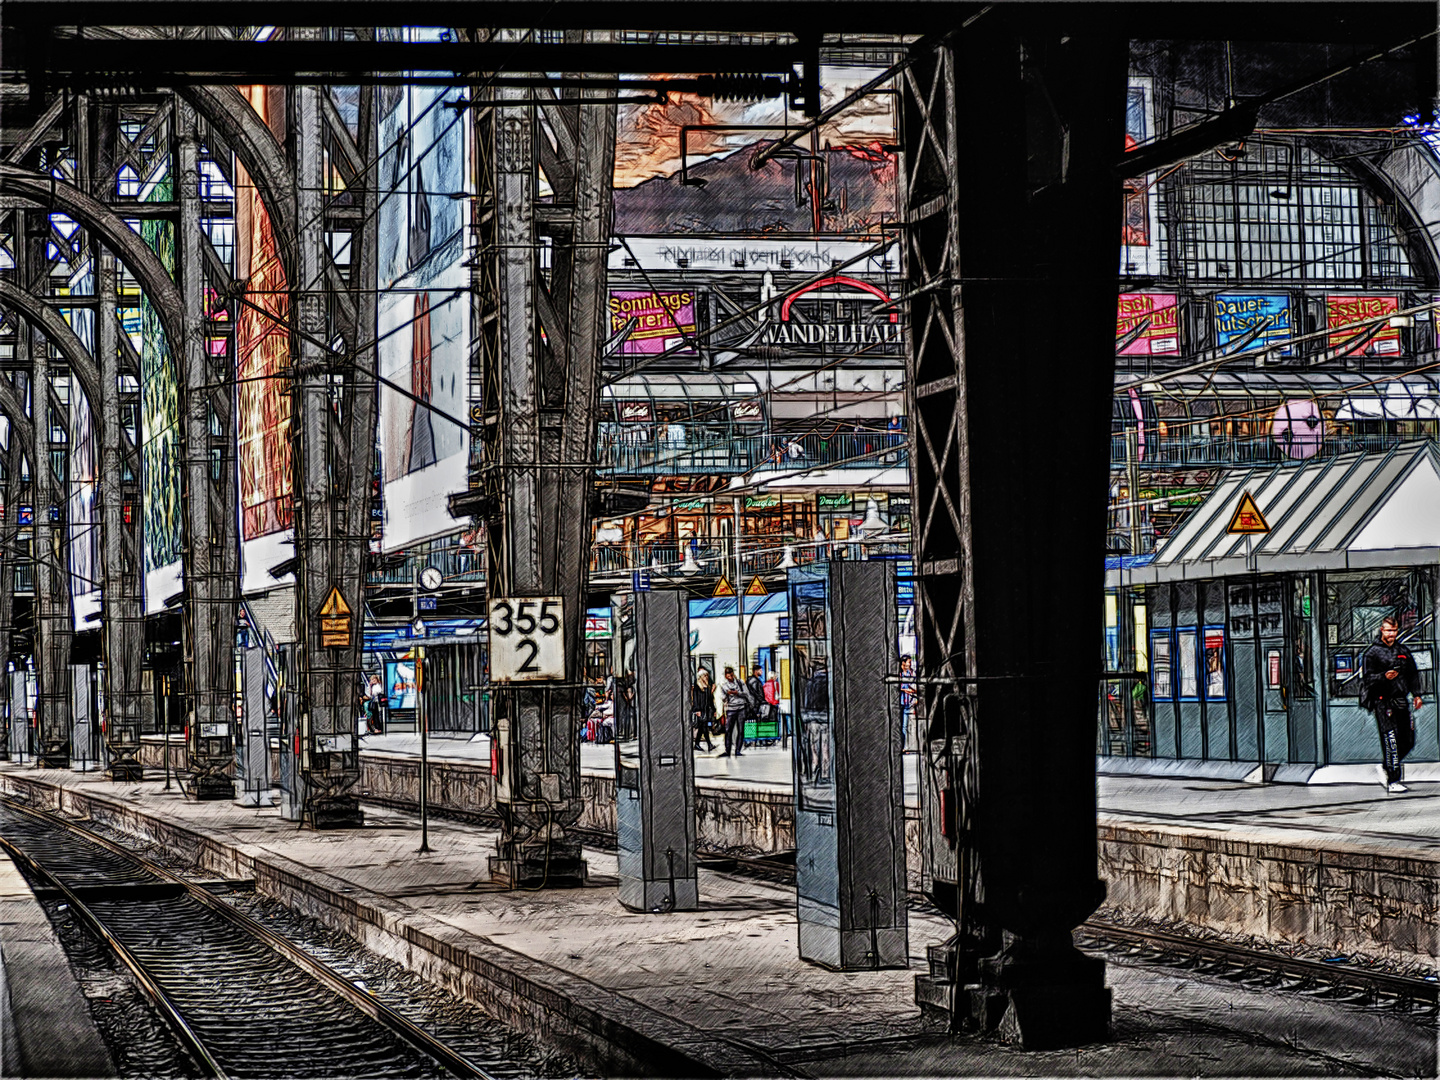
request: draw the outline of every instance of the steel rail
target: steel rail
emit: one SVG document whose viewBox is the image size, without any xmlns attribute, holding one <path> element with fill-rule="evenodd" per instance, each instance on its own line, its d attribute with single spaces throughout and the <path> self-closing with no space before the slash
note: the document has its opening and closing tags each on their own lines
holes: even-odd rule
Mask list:
<svg viewBox="0 0 1440 1080">
<path fill-rule="evenodd" d="M 1201 940 L 1163 931 L 1121 927 L 1102 920 L 1091 919 L 1077 928 L 1077 933 L 1104 941 L 1152 947 L 1158 950 L 1239 965 L 1263 971 L 1276 972 L 1382 992 L 1403 999 L 1433 1004 L 1440 1000 L 1440 983 L 1391 973 L 1291 956 L 1226 942 Z"/>
<path fill-rule="evenodd" d="M 0 796 L 0 805 L 65 829 L 93 844 L 134 863 L 148 873 L 183 889 L 186 894 L 263 943 L 340 997 L 347 1003 L 456 1075 L 484 1080 L 495 1080 L 484 1069 L 430 1034 L 392 1008 L 354 984 L 294 944 L 219 899 L 204 887 L 185 880 L 116 843 L 67 820 L 16 801 L 6 796 Z M 102 934 L 119 949 L 125 949 L 96 920 L 95 924 Z M 0 836 L 0 845 L 15 851 L 10 842 Z M 217 1064 L 214 1076 L 223 1077 Z M 72 891 L 61 884 L 62 890 L 72 895 Z M 55 881 L 54 875 L 45 872 L 48 879 Z"/>
<path fill-rule="evenodd" d="M 165 1021 L 206 1075 L 222 1080 L 228 1080 L 228 1076 L 184 1018 L 179 1009 L 145 966 L 124 943 L 118 940 L 72 889 L 30 855 L 1 835 L 0 845 L 11 858 L 49 885 L 110 949 L 131 973 L 158 1010 Z M 20 808 L 6 799 L 6 807 Z"/>
</svg>

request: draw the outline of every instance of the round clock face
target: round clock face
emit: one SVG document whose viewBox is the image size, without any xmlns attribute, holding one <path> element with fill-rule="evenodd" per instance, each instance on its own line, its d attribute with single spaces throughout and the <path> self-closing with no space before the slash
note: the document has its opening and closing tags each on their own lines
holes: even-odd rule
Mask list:
<svg viewBox="0 0 1440 1080">
<path fill-rule="evenodd" d="M 423 587 L 428 590 L 436 590 L 441 584 L 443 579 L 441 571 L 437 568 L 433 566 L 427 566 L 421 571 L 420 580 Z"/>
</svg>

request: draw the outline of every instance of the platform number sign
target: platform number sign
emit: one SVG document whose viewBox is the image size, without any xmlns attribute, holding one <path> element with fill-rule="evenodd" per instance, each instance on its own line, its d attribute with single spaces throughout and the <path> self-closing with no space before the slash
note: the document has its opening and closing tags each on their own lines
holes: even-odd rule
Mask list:
<svg viewBox="0 0 1440 1080">
<path fill-rule="evenodd" d="M 490 674 L 493 682 L 520 682 L 564 679 L 563 601 L 558 597 L 513 597 L 492 599 L 489 604 Z"/>
</svg>

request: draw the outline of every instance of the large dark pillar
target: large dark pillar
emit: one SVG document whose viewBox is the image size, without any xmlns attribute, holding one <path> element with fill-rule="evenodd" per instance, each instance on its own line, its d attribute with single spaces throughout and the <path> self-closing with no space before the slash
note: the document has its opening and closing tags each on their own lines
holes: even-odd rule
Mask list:
<svg viewBox="0 0 1440 1080">
<path fill-rule="evenodd" d="M 929 741 L 924 789 L 927 892 L 958 919 L 958 940 L 932 952 L 930 974 L 917 980 L 917 999 L 925 1009 L 951 1013 L 956 1030 L 1000 1031 L 1030 1049 L 1076 1044 L 1106 1038 L 1110 1006 L 1101 963 L 1074 950 L 1070 933 L 1105 897 L 1096 870 L 1093 720 L 1101 657 L 1094 643 L 1101 617 L 1113 326 L 1123 195 L 1111 167 L 1122 151 L 1127 45 L 1122 35 L 1089 27 L 1076 9 L 1030 8 L 1015 14 L 992 8 L 940 48 L 922 55 L 904 78 L 908 290 L 932 287 L 911 304 L 910 348 L 921 675 Z"/>
</svg>

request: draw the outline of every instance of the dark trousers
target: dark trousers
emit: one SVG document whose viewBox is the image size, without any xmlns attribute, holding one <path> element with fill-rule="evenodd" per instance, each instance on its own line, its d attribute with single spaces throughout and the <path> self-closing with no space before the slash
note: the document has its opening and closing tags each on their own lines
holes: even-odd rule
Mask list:
<svg viewBox="0 0 1440 1080">
<path fill-rule="evenodd" d="M 1403 760 L 1413 748 L 1415 740 L 1413 720 L 1407 708 L 1383 705 L 1377 707 L 1375 714 L 1381 743 L 1383 764 L 1388 782 L 1395 783 L 1401 780 Z"/>
<path fill-rule="evenodd" d="M 743 713 L 726 713 L 725 742 L 726 753 L 740 754 L 744 745 L 744 727 L 747 716 Z"/>
</svg>

